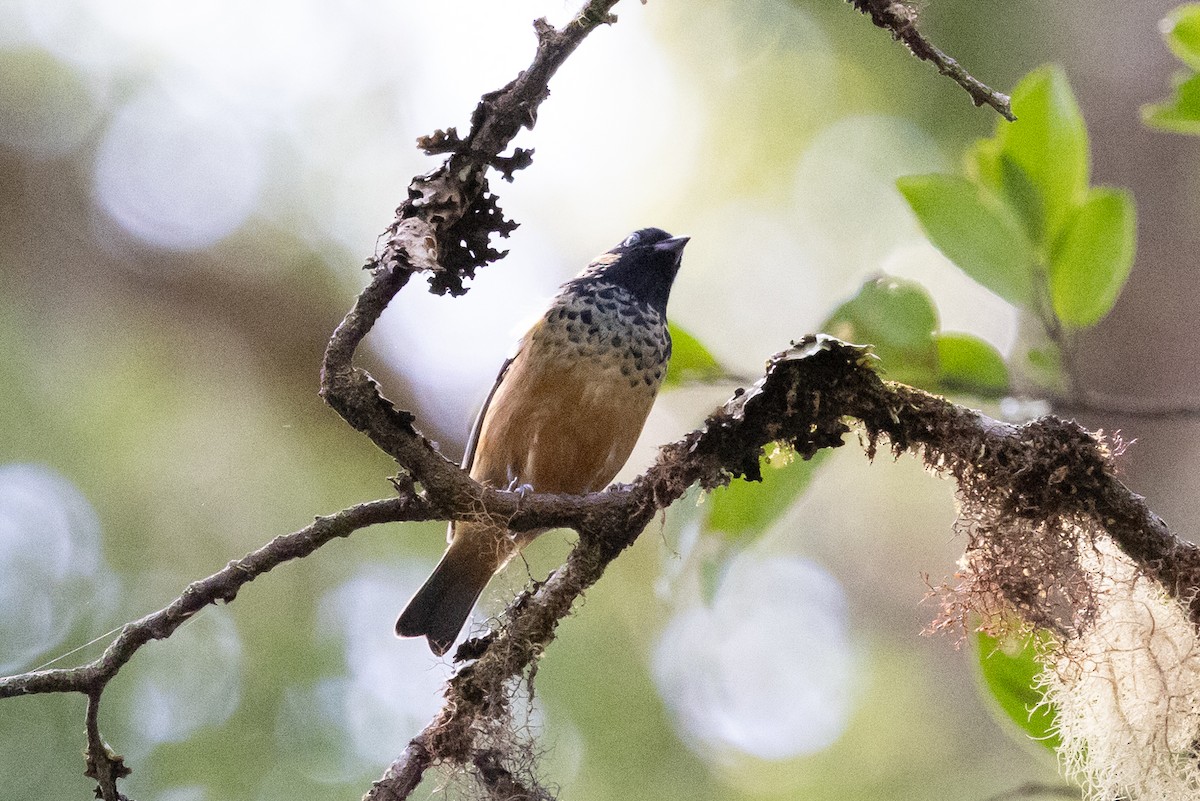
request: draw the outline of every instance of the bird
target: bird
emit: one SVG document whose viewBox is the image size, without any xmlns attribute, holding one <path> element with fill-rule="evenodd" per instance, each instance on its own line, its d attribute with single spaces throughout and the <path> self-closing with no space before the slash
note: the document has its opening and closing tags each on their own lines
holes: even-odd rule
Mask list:
<svg viewBox="0 0 1200 801">
<path fill-rule="evenodd" d="M 461 467 L 475 480 L 498 489 L 552 493 L 583 494 L 605 488 L 624 465 L 638 439 L 666 373 L 672 347 L 666 316 L 669 297 L 689 236 L 673 236 L 660 228 L 643 228 L 628 235 L 619 244 L 593 259 L 576 277 L 563 285 L 545 312 L 525 334 L 504 364 L 474 424 Z M 441 657 L 453 644 L 487 583 L 527 544 L 547 529 L 515 532 L 493 522 L 459 521 L 449 523 L 448 546 L 436 568 L 400 614 L 394 630 L 399 637 L 425 637 L 434 654 Z"/>
</svg>

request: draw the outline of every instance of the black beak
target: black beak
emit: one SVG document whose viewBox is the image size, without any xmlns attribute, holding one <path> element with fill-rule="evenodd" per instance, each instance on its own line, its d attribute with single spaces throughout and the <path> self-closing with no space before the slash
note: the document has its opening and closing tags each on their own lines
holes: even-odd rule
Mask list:
<svg viewBox="0 0 1200 801">
<path fill-rule="evenodd" d="M 691 237 L 683 236 L 677 236 L 657 243 L 653 246 L 656 251 L 672 253 L 678 257 L 681 254 L 684 247 L 689 241 Z"/>
</svg>

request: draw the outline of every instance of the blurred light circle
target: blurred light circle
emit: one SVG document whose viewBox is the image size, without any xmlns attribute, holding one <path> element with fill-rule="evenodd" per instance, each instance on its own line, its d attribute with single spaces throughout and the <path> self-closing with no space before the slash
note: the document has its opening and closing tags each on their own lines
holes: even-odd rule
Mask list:
<svg viewBox="0 0 1200 801">
<path fill-rule="evenodd" d="M 237 711 L 241 696 L 241 641 L 230 613 L 224 609 L 206 608 L 202 613 L 188 622 L 171 637 L 169 645 L 146 649 L 131 669 L 134 679 L 126 713 L 130 728 L 151 745 L 183 742 L 204 727 L 222 725 Z"/>
<path fill-rule="evenodd" d="M 921 237 L 917 224 L 894 183 L 899 176 L 945 170 L 948 161 L 933 138 L 920 127 L 903 118 L 880 115 L 859 115 L 840 119 L 818 133 L 809 144 L 796 169 L 793 196 L 802 236 L 809 240 L 821 263 L 856 273 L 878 271 L 880 263 L 897 244 Z"/>
<path fill-rule="evenodd" d="M 82 614 L 102 616 L 109 610 L 116 579 L 103 565 L 100 552 L 100 522 L 90 504 L 72 483 L 48 467 L 30 464 L 0 465 L 0 671 L 7 673 L 29 665 L 30 660 L 63 643 Z"/>
<path fill-rule="evenodd" d="M 700 754 L 721 757 L 735 752 L 773 761 L 816 752 L 830 746 L 844 731 L 852 710 L 858 663 L 850 639 L 846 598 L 837 579 L 809 560 L 792 557 L 763 558 L 744 553 L 733 559 L 711 605 L 690 607 L 676 614 L 663 632 L 654 655 L 654 679 L 684 740 Z"/>
<path fill-rule="evenodd" d="M 314 684 L 298 684 L 285 688 L 275 723 L 275 738 L 280 761 L 275 768 L 325 784 L 335 784 L 354 780 L 365 760 L 360 760 L 345 734 L 344 718 L 348 681 L 342 677 L 320 679 Z"/>
<path fill-rule="evenodd" d="M 345 675 L 325 678 L 303 694 L 307 700 L 302 704 L 293 703 L 287 727 L 279 731 L 279 737 L 294 738 L 296 734 L 288 729 L 334 725 L 342 729 L 344 736 L 337 739 L 354 759 L 367 766 L 386 764 L 402 751 L 413 733 L 426 724 L 441 706 L 441 688 L 451 672 L 448 663 L 432 655 L 423 639 L 397 640 L 391 622 L 428 574 L 423 568 L 385 570 L 372 565 L 327 594 L 319 601 L 318 634 L 341 643 L 345 658 Z"/>
<path fill-rule="evenodd" d="M 743 201 L 715 207 L 699 217 L 687 232 L 698 236 L 685 255 L 683 269 L 673 289 L 669 315 L 684 309 L 683 316 L 670 318 L 679 321 L 727 365 L 753 374 L 760 371 L 764 354 L 798 336 L 797 331 L 814 330 L 828 312 L 828 295 L 837 291 L 837 276 L 813 255 L 811 242 L 797 235 L 794 225 L 779 214 L 778 207 L 759 201 Z M 737 269 L 746 259 L 746 242 L 753 242 L 755 270 Z M 781 291 L 779 282 L 783 276 L 800 288 L 796 291 Z M 747 309 L 753 309 L 753 326 L 747 325 Z M 731 331 L 740 332 L 737 338 L 729 337 Z"/>
<path fill-rule="evenodd" d="M 238 109 L 192 88 L 175 94 L 159 88 L 147 91 L 118 110 L 100 142 L 94 168 L 94 191 L 96 203 L 129 234 L 153 246 L 176 250 L 193 250 L 209 247 L 237 230 L 256 209 L 265 172 L 265 152 L 259 137 Z"/>
<path fill-rule="evenodd" d="M 103 88 L 77 69 L 41 49 L 21 47 L 14 49 L 0 49 L 0 109 L 0 145 L 36 157 L 50 157 L 66 154 L 78 147 L 99 122 L 103 109 Z"/>
</svg>

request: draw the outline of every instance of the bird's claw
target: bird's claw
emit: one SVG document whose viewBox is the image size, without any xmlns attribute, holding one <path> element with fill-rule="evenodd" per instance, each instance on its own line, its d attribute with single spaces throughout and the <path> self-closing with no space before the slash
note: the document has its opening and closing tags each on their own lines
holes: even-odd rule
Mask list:
<svg viewBox="0 0 1200 801">
<path fill-rule="evenodd" d="M 527 483 L 518 483 L 519 479 L 514 478 L 508 486 L 507 491 L 517 494 L 522 501 L 535 491 L 531 484 Z"/>
</svg>

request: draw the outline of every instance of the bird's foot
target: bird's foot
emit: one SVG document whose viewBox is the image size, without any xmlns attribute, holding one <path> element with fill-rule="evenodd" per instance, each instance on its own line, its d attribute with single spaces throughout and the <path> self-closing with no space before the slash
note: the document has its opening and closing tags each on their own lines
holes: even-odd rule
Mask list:
<svg viewBox="0 0 1200 801">
<path fill-rule="evenodd" d="M 527 483 L 519 483 L 519 479 L 513 478 L 507 489 L 508 492 L 516 493 L 522 500 L 535 491 L 531 484 Z"/>
</svg>

